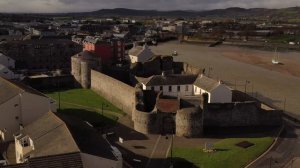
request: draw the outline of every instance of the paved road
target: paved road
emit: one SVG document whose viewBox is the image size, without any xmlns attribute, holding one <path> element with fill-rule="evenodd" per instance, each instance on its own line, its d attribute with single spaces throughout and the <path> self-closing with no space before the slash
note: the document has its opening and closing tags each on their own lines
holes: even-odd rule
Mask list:
<svg viewBox="0 0 300 168">
<path fill-rule="evenodd" d="M 166 139 L 166 136 L 159 136 L 157 142 L 153 148 L 153 150 L 145 167 L 146 168 L 163 168 L 167 163 L 167 159 L 171 144 L 171 136 L 168 136 L 168 139 Z"/>
<path fill-rule="evenodd" d="M 125 165 L 128 167 L 149 168 L 162 168 L 163 165 L 167 163 L 167 157 L 171 142 L 171 138 L 166 139 L 166 136 L 156 135 L 144 135 L 133 130 L 132 125 L 133 124 L 129 115 L 124 117 L 120 118 L 119 123 L 114 130 L 117 136 L 117 137 L 109 139 L 111 143 L 116 144 L 122 152 L 124 159 L 129 165 Z M 118 137 L 122 137 L 125 141 L 122 143 L 118 142 Z M 136 159 L 136 161 L 133 160 Z"/>
<path fill-rule="evenodd" d="M 285 129 L 278 140 L 278 142 L 269 153 L 255 163 L 249 168 L 281 168 L 286 166 L 291 160 L 295 158 L 300 157 L 300 138 L 299 140 L 300 134 L 300 127 L 298 127 L 288 122 L 285 122 Z M 287 167 L 294 168 L 299 168 L 300 166 L 300 165 L 294 164 L 291 166 L 293 167 L 289 166 Z"/>
</svg>

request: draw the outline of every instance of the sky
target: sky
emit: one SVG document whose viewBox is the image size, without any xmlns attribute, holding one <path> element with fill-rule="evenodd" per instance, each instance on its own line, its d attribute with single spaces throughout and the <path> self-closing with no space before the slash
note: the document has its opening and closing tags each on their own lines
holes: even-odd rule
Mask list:
<svg viewBox="0 0 300 168">
<path fill-rule="evenodd" d="M 218 9 L 232 7 L 255 8 L 280 8 L 296 6 L 300 6 L 300 0 L 0 0 L 0 12 L 37 13 L 44 13 L 67 12 L 84 12 L 93 11 L 101 9 L 121 8 L 140 9 L 170 10 L 201 10 Z"/>
</svg>

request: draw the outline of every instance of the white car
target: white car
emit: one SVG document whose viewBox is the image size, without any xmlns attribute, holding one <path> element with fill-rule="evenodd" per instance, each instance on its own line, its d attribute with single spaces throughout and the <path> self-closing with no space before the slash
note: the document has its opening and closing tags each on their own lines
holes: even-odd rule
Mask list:
<svg viewBox="0 0 300 168">
<path fill-rule="evenodd" d="M 178 55 L 177 51 L 173 51 L 172 56 L 177 56 Z"/>
</svg>

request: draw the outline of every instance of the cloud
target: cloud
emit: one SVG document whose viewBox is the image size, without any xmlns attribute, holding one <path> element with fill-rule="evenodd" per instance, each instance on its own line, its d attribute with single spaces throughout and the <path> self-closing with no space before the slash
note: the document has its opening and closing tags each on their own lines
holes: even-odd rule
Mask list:
<svg viewBox="0 0 300 168">
<path fill-rule="evenodd" d="M 196 10 L 217 9 L 231 7 L 256 8 L 278 8 L 296 6 L 300 6 L 300 0 L 289 0 L 285 1 L 281 0 L 183 0 L 118 0 L 0 0 L 0 12 L 77 12 L 90 11 L 107 8 L 120 8 L 143 9 L 170 10 Z"/>
</svg>

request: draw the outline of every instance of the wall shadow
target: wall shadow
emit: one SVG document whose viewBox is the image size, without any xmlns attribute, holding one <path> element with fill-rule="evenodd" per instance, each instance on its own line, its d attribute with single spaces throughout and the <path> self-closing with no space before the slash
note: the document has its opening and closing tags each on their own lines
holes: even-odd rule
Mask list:
<svg viewBox="0 0 300 168">
<path fill-rule="evenodd" d="M 121 137 L 125 140 L 127 141 L 130 140 L 148 140 L 149 138 L 145 135 L 136 131 L 133 129 L 120 123 L 117 123 L 115 127 L 108 130 L 114 132 L 114 135 L 109 138 L 114 141 L 119 141 L 119 137 Z"/>
<path fill-rule="evenodd" d="M 274 127 L 276 126 L 272 127 L 227 127 L 223 128 L 217 127 L 204 127 L 204 137 L 207 138 L 219 139 L 230 138 L 250 138 L 269 137 L 273 137 L 273 138 L 277 136 L 277 134 L 281 127 L 278 126 Z"/>
</svg>

